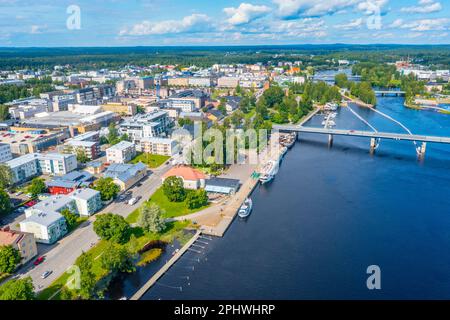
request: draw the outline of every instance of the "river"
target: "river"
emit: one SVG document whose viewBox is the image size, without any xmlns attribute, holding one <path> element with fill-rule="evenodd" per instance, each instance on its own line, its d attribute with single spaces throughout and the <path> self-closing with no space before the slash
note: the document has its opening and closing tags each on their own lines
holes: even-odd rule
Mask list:
<svg viewBox="0 0 450 320">
<path fill-rule="evenodd" d="M 252 214 L 247 221 L 235 220 L 223 238 L 205 241 L 205 247 L 200 253 L 188 252 L 142 299 L 395 299 L 450 298 L 450 200 L 448 196 L 450 181 L 450 146 L 428 144 L 425 160 L 418 163 L 412 142 L 382 140 L 379 148 L 374 156 L 369 155 L 369 139 L 353 137 L 335 137 L 333 147 L 328 149 L 326 136 L 302 134 L 298 142 L 285 157 L 277 176 L 270 184 L 258 187 L 252 195 L 254 206 Z M 377 108 L 402 122 L 416 134 L 450 135 L 450 116 L 433 112 L 412 110 L 403 107 L 403 97 L 380 97 Z M 403 132 L 401 128 L 369 110 L 352 107 L 380 131 Z M 356 117 L 343 107 L 336 119 L 337 128 L 367 129 Z M 381 268 L 381 290 L 368 290 L 366 286 L 366 268 L 374 264 Z M 320 125 L 322 118 L 316 115 L 307 125 Z"/>
<path fill-rule="evenodd" d="M 335 136 L 333 148 L 328 148 L 326 135 L 302 134 L 296 144 L 285 156 L 278 174 L 270 184 L 257 187 L 252 196 L 254 205 L 252 215 L 245 221 L 236 219 L 223 238 L 201 239 L 203 248 L 195 247 L 198 252 L 188 251 L 141 299 L 418 299 L 450 299 L 450 291 L 450 145 L 428 144 L 424 162 L 417 161 L 413 142 L 382 140 L 374 156 L 369 155 L 369 138 Z M 429 111 L 420 111 L 404 108 L 402 97 L 378 97 L 377 109 L 400 121 L 416 134 L 450 136 L 450 116 Z M 164 261 L 158 263 L 115 284 L 109 297 L 131 296 Z M 351 107 L 380 131 L 405 132 L 402 128 L 370 110 L 354 106 Z M 336 128 L 349 129 L 368 129 L 349 111 L 343 107 L 336 118 Z M 381 270 L 381 290 L 367 290 L 368 265 L 378 265 Z M 308 122 L 308 126 L 320 126 L 323 116 L 316 116 Z"/>
</svg>

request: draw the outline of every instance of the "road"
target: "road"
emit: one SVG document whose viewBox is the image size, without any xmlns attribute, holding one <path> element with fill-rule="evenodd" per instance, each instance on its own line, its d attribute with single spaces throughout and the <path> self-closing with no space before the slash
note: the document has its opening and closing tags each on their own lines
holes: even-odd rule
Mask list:
<svg viewBox="0 0 450 320">
<path fill-rule="evenodd" d="M 45 256 L 45 262 L 38 266 L 35 266 L 30 262 L 19 270 L 16 277 L 25 277 L 30 276 L 33 280 L 36 291 L 40 291 L 49 285 L 66 271 L 76 260 L 82 253 L 87 251 L 100 240 L 93 230 L 93 223 L 95 220 L 95 216 L 93 216 L 73 232 L 62 239 L 52 246 L 41 245 L 47 248 L 47 252 L 44 252 Z M 103 209 L 98 214 L 111 212 L 126 217 L 152 195 L 161 184 L 161 176 L 171 168 L 171 165 L 163 165 L 160 168 L 156 169 L 143 180 L 141 181 L 142 185 L 138 184 L 127 191 L 131 192 L 130 196 L 134 197 L 141 196 L 140 200 L 133 206 L 128 205 L 125 200 L 120 202 L 116 200 Z M 41 279 L 41 274 L 48 270 L 52 271 L 52 274 L 45 279 Z M 39 255 L 43 254 L 41 249 Z"/>
</svg>

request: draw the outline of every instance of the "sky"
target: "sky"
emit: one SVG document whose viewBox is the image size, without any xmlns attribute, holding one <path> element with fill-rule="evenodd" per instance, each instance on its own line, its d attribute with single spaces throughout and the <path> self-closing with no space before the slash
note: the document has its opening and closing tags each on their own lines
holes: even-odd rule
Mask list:
<svg viewBox="0 0 450 320">
<path fill-rule="evenodd" d="M 101 46 L 158 46 L 193 45 L 197 46 L 236 45 L 328 44 L 334 43 L 365 44 L 395 43 L 402 44 L 450 44 L 450 0 L 249 0 L 243 1 L 227 0 L 77 0 L 0 0 L 0 47 L 58 47 Z"/>
</svg>

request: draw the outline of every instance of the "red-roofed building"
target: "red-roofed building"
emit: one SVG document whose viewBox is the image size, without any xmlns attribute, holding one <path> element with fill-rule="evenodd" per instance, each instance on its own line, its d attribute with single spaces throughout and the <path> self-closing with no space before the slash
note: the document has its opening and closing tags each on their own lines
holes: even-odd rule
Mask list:
<svg viewBox="0 0 450 320">
<path fill-rule="evenodd" d="M 11 230 L 7 227 L 0 230 L 0 246 L 11 246 L 19 251 L 22 258 L 21 264 L 24 264 L 30 260 L 37 255 L 37 248 L 35 239 L 33 234 L 25 232 Z"/>
<path fill-rule="evenodd" d="M 198 170 L 188 166 L 178 166 L 171 169 L 163 175 L 162 179 L 163 183 L 165 179 L 169 177 L 174 176 L 181 178 L 183 180 L 183 184 L 185 189 L 193 189 L 195 190 L 200 188 L 204 188 L 205 186 L 206 175 L 202 172 Z"/>
</svg>

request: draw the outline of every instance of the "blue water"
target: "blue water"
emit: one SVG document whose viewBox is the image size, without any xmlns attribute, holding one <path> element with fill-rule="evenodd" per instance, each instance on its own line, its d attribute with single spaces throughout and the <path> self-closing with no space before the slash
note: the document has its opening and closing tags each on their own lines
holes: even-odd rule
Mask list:
<svg viewBox="0 0 450 320">
<path fill-rule="evenodd" d="M 235 220 L 224 238 L 210 240 L 201 253 L 189 252 L 142 298 L 149 299 L 408 299 L 450 299 L 450 145 L 428 144 L 424 162 L 417 161 L 413 143 L 409 142 L 383 140 L 375 155 L 369 155 L 369 142 L 367 138 L 335 137 L 333 147 L 328 149 L 326 136 L 303 134 L 292 150 L 287 154 L 275 179 L 270 184 L 258 187 L 253 194 L 254 209 L 248 221 Z M 450 136 L 450 116 L 436 113 L 412 110 L 403 107 L 403 97 L 379 97 L 378 109 L 401 121 L 415 133 L 422 134 Z M 401 128 L 369 110 L 354 107 L 355 111 L 367 119 L 380 131 L 403 132 Z M 367 129 L 348 110 L 342 109 L 336 119 L 337 128 Z M 374 264 L 381 268 L 381 290 L 368 290 L 366 286 L 366 267 Z M 322 118 L 318 115 L 307 125 L 320 125 Z"/>
</svg>

